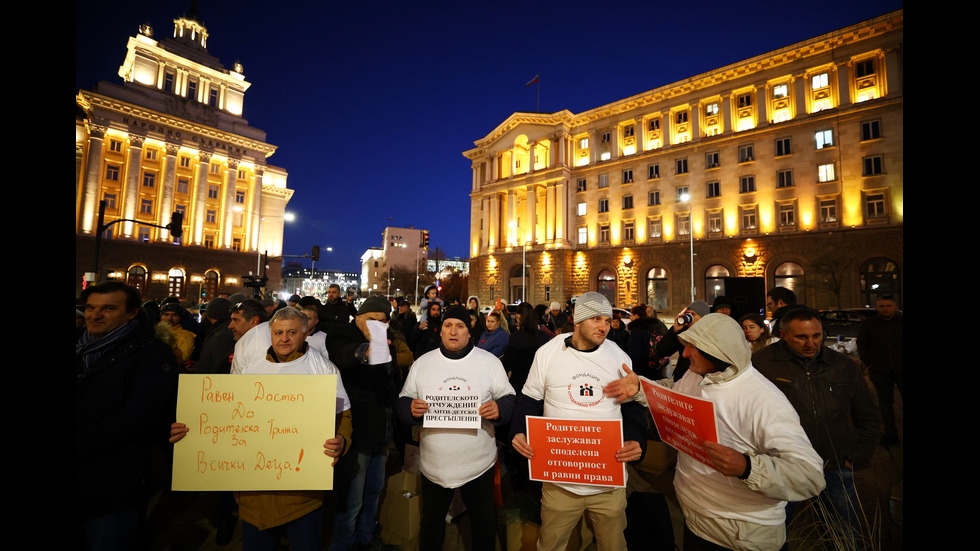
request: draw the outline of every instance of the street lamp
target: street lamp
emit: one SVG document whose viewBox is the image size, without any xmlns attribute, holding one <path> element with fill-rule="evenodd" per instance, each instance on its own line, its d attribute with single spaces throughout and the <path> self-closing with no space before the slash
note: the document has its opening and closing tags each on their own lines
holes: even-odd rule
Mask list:
<svg viewBox="0 0 980 551">
<path fill-rule="evenodd" d="M 693 209 L 691 209 L 689 204 L 689 213 L 688 218 L 690 249 L 690 266 L 691 288 L 691 302 L 695 302 L 695 290 L 694 267 L 693 233 Z M 683 193 L 679 198 L 681 202 L 689 202 L 691 196 L 687 193 Z"/>
</svg>

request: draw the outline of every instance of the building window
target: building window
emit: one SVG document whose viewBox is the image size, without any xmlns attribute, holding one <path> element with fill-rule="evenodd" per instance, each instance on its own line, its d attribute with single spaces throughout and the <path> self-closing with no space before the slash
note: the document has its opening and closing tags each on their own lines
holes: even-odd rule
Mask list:
<svg viewBox="0 0 980 551">
<path fill-rule="evenodd" d="M 218 195 L 219 191 L 217 185 L 209 185 L 208 190 L 208 198 L 213 199 L 218 199 Z"/>
<path fill-rule="evenodd" d="M 635 135 L 635 131 L 634 126 L 630 125 L 623 128 L 623 133 L 624 137 L 632 137 Z"/>
<path fill-rule="evenodd" d="M 577 192 L 583 192 L 587 190 L 587 183 L 586 179 L 578 179 L 577 182 Z"/>
<path fill-rule="evenodd" d="M 835 171 L 835 167 L 833 163 L 828 164 L 818 165 L 818 182 L 822 183 L 826 182 L 830 182 L 836 180 Z"/>
<path fill-rule="evenodd" d="M 709 198 L 720 197 L 720 181 L 707 182 L 707 197 Z"/>
<path fill-rule="evenodd" d="M 677 214 L 677 235 L 691 235 L 691 222 L 689 213 Z"/>
<path fill-rule="evenodd" d="M 874 58 L 864 60 L 854 63 L 855 77 L 860 78 L 872 75 L 875 73 L 875 67 Z"/>
<path fill-rule="evenodd" d="M 577 215 L 580 216 L 585 216 L 587 213 L 587 208 L 586 203 L 582 202 L 583 203 L 578 203 L 577 210 Z"/>
<path fill-rule="evenodd" d="M 606 161 L 611 159 L 611 153 L 609 152 L 604 152 L 600 154 L 600 161 Z"/>
<path fill-rule="evenodd" d="M 103 199 L 106 203 L 107 209 L 116 209 L 116 196 L 113 192 L 113 194 L 105 193 Z"/>
<path fill-rule="evenodd" d="M 608 174 L 600 174 L 599 177 L 598 184 L 598 188 L 602 189 L 603 188 L 608 188 L 609 186 L 609 181 Z"/>
<path fill-rule="evenodd" d="M 753 149 L 753 145 L 749 144 L 750 145 L 744 145 L 739 147 L 739 162 L 742 163 L 749 162 L 754 160 Z"/>
<path fill-rule="evenodd" d="M 600 199 L 598 205 L 598 212 L 600 213 L 604 213 L 609 211 L 609 200 L 607 199 Z"/>
<path fill-rule="evenodd" d="M 737 104 L 739 108 L 751 107 L 752 103 L 752 97 L 751 93 L 744 93 L 746 94 L 741 94 L 737 96 Z"/>
<path fill-rule="evenodd" d="M 216 211 L 210 209 L 206 211 L 206 222 L 211 223 L 216 223 Z"/>
<path fill-rule="evenodd" d="M 885 295 L 892 295 L 899 305 L 901 287 L 900 282 L 900 271 L 894 262 L 886 258 L 879 257 L 870 259 L 860 267 L 860 280 L 861 292 L 865 307 L 874 307 L 878 299 Z"/>
<path fill-rule="evenodd" d="M 153 149 L 147 149 L 146 152 L 145 158 L 148 160 L 156 160 L 157 158 L 157 150 Z"/>
<path fill-rule="evenodd" d="M 218 164 L 214 163 L 210 164 L 210 173 L 213 174 L 218 174 L 220 170 L 220 165 Z"/>
<path fill-rule="evenodd" d="M 181 156 L 179 160 L 179 163 L 181 167 L 185 168 L 189 168 L 191 163 L 191 161 L 189 157 L 185 156 Z"/>
<path fill-rule="evenodd" d="M 164 91 L 169 92 L 174 92 L 174 85 L 176 76 L 174 72 L 166 71 L 165 75 L 163 87 Z"/>
<path fill-rule="evenodd" d="M 756 188 L 754 178 L 754 176 L 744 176 L 740 177 L 740 193 L 746 193 L 755 192 Z"/>
<path fill-rule="evenodd" d="M 207 233 L 204 236 L 203 244 L 205 248 L 214 248 L 214 238 L 215 240 L 214 234 Z"/>
<path fill-rule="evenodd" d="M 247 173 L 244 169 L 240 169 L 238 170 L 237 179 L 240 180 L 246 180 L 247 178 Z"/>
<path fill-rule="evenodd" d="M 197 99 L 197 81 L 192 80 L 188 82 L 187 89 L 187 98 L 195 100 Z"/>
<path fill-rule="evenodd" d="M 235 227 L 242 227 L 243 225 L 244 216 L 243 213 L 239 212 L 235 212 L 234 214 L 233 212 L 233 223 Z"/>
<path fill-rule="evenodd" d="M 861 141 L 867 141 L 881 138 L 880 127 L 880 121 L 877 120 L 873 121 L 861 122 Z"/>
<path fill-rule="evenodd" d="M 792 170 L 777 171 L 777 188 L 785 188 L 793 186 Z"/>
<path fill-rule="evenodd" d="M 105 179 L 112 181 L 118 181 L 119 177 L 120 167 L 117 165 L 107 165 L 106 170 L 106 174 Z"/>
<path fill-rule="evenodd" d="M 115 152 L 121 152 L 122 145 L 122 141 L 110 139 L 109 143 L 109 147 L 110 151 Z"/>
<path fill-rule="evenodd" d="M 150 228 L 146 227 L 140 226 L 138 230 L 138 241 L 146 243 L 150 241 Z"/>
<path fill-rule="evenodd" d="M 660 195 L 659 191 L 650 191 L 648 195 L 648 206 L 653 206 L 660 205 Z"/>
<path fill-rule="evenodd" d="M 627 195 L 623 197 L 623 209 L 632 209 L 634 205 L 633 204 L 633 196 L 631 195 Z"/>
<path fill-rule="evenodd" d="M 209 105 L 213 107 L 217 107 L 218 103 L 218 90 L 212 88 L 209 92 Z"/>
<path fill-rule="evenodd" d="M 710 169 L 712 168 L 716 168 L 720 166 L 719 159 L 719 153 L 717 152 L 706 153 L 706 159 L 705 164 L 706 168 Z"/>
<path fill-rule="evenodd" d="M 647 304 L 652 306 L 655 311 L 662 311 L 668 309 L 668 281 L 665 269 L 661 267 L 654 267 L 648 272 L 646 280 L 647 288 Z"/>
<path fill-rule="evenodd" d="M 623 238 L 624 242 L 629 243 L 634 242 L 635 238 L 635 228 L 634 221 L 625 221 L 623 227 Z"/>
<path fill-rule="evenodd" d="M 140 212 L 142 214 L 146 214 L 150 215 L 153 214 L 153 201 L 149 199 L 141 199 Z"/>
<path fill-rule="evenodd" d="M 707 104 L 705 108 L 705 112 L 706 116 L 718 115 L 719 109 L 719 104 L 716 102 Z"/>
<path fill-rule="evenodd" d="M 599 242 L 607 244 L 610 242 L 610 228 L 609 224 L 601 224 L 599 231 Z"/>
<path fill-rule="evenodd" d="M 659 164 L 653 164 L 648 166 L 648 179 L 656 179 L 660 177 Z"/>
<path fill-rule="evenodd" d="M 811 78 L 811 86 L 813 90 L 816 90 L 827 87 L 829 84 L 829 74 L 825 72 L 815 75 Z"/>
<path fill-rule="evenodd" d="M 657 217 L 658 218 L 651 218 L 649 222 L 649 237 L 653 239 L 660 239 L 662 236 L 662 222 L 661 218 Z"/>
<path fill-rule="evenodd" d="M 240 190 L 236 190 L 236 194 L 235 201 L 238 204 L 244 204 L 245 202 L 245 198 L 246 194 L 245 191 Z"/>
<path fill-rule="evenodd" d="M 783 98 L 788 96 L 788 84 L 778 84 L 773 87 L 773 98 L 776 99 Z"/>
<path fill-rule="evenodd" d="M 832 130 L 824 130 L 815 132 L 816 149 L 822 149 L 834 146 L 833 135 Z"/>
<path fill-rule="evenodd" d="M 708 232 L 711 233 L 720 234 L 723 229 L 723 225 L 722 220 L 723 218 L 721 210 L 717 212 L 710 212 L 708 215 Z"/>
<path fill-rule="evenodd" d="M 241 252 L 242 248 L 242 242 L 241 238 L 235 237 L 234 237 L 232 241 L 232 249 L 237 252 Z"/>
<path fill-rule="evenodd" d="M 779 225 L 783 227 L 796 226 L 796 218 L 795 203 L 783 203 L 785 204 L 780 204 L 778 209 Z"/>
<path fill-rule="evenodd" d="M 676 202 L 684 202 L 690 199 L 689 195 L 688 186 L 679 186 L 676 190 Z"/>
<path fill-rule="evenodd" d="M 675 120 L 676 124 L 680 124 L 688 122 L 688 114 L 686 111 L 683 111 L 676 113 Z"/>
<path fill-rule="evenodd" d="M 742 226 L 742 230 L 753 230 L 757 229 L 757 209 L 754 207 L 743 207 L 741 220 Z"/>
<path fill-rule="evenodd" d="M 885 205 L 885 198 L 883 193 L 876 193 L 874 194 L 868 194 L 866 198 L 866 214 L 867 218 L 881 218 L 886 216 Z"/>
<path fill-rule="evenodd" d="M 683 174 L 688 173 L 688 166 L 687 159 L 686 158 L 682 159 L 676 159 L 676 174 Z"/>
<path fill-rule="evenodd" d="M 589 140 L 586 136 L 586 138 L 581 138 L 579 141 L 579 148 L 582 149 L 587 149 L 589 146 Z"/>
<path fill-rule="evenodd" d="M 776 149 L 775 156 L 783 156 L 791 154 L 791 138 L 783 138 L 775 140 Z"/>
<path fill-rule="evenodd" d="M 622 182 L 625 184 L 633 183 L 633 173 L 632 169 L 628 169 L 623 171 L 623 173 L 622 178 L 623 176 Z"/>
<path fill-rule="evenodd" d="M 863 176 L 871 176 L 883 174 L 883 159 L 881 155 L 866 157 L 863 160 Z"/>
<path fill-rule="evenodd" d="M 586 227 L 579 227 L 578 230 L 578 244 L 583 245 L 587 244 L 588 240 L 588 232 Z"/>
<path fill-rule="evenodd" d="M 177 182 L 177 192 L 184 194 L 188 193 L 189 186 L 189 182 L 187 178 L 179 178 Z"/>
<path fill-rule="evenodd" d="M 648 124 L 648 129 L 651 131 L 655 131 L 660 129 L 660 122 L 659 118 L 654 118 L 656 119 L 650 119 L 649 123 Z"/>
<path fill-rule="evenodd" d="M 143 179 L 143 187 L 149 187 L 151 188 L 155 186 L 155 173 L 145 172 Z"/>
<path fill-rule="evenodd" d="M 823 223 L 832 223 L 838 221 L 837 208 L 837 199 L 822 199 L 820 202 L 820 221 Z"/>
<path fill-rule="evenodd" d="M 607 132 L 601 134 L 601 143 L 609 143 L 611 140 L 611 134 Z"/>
</svg>

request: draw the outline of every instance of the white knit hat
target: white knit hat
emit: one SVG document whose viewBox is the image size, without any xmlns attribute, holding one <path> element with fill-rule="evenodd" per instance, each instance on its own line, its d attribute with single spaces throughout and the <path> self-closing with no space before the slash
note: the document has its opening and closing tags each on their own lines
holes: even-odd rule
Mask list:
<svg viewBox="0 0 980 551">
<path fill-rule="evenodd" d="M 612 317 L 612 308 L 606 297 L 597 292 L 587 292 L 578 297 L 575 303 L 574 316 L 574 323 L 578 323 L 584 320 L 599 316 Z"/>
</svg>

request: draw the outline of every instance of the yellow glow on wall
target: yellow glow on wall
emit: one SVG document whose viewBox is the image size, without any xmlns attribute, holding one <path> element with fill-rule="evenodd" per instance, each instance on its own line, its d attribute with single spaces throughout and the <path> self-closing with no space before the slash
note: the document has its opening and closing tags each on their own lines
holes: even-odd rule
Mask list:
<svg viewBox="0 0 980 551">
<path fill-rule="evenodd" d="M 860 191 L 849 193 L 842 196 L 843 210 L 843 214 L 842 221 L 845 226 L 859 226 L 863 223 Z"/>
<path fill-rule="evenodd" d="M 673 237 L 673 228 L 672 224 L 665 219 L 662 222 L 662 230 L 664 239 L 669 240 Z"/>
<path fill-rule="evenodd" d="M 583 252 L 579 251 L 576 256 L 575 270 L 579 272 L 585 271 L 587 266 L 586 262 L 586 258 Z"/>
<path fill-rule="evenodd" d="M 648 141 L 646 145 L 646 150 L 658 149 L 662 147 L 662 143 L 661 139 L 657 138 L 658 139 L 653 139 Z"/>
<path fill-rule="evenodd" d="M 629 145 L 625 146 L 623 151 L 624 155 L 631 155 L 635 153 L 636 149 L 635 145 Z"/>
<path fill-rule="evenodd" d="M 684 132 L 674 136 L 673 144 L 679 144 L 687 142 L 691 140 L 689 132 Z"/>
<path fill-rule="evenodd" d="M 576 165 L 579 166 L 583 166 L 588 164 L 589 163 L 589 159 L 587 151 L 586 151 L 584 155 L 580 156 L 580 157 L 577 161 Z"/>
<path fill-rule="evenodd" d="M 727 233 L 732 234 L 736 233 L 737 227 L 737 213 L 729 211 L 725 216 L 725 224 Z"/>
<path fill-rule="evenodd" d="M 494 256 L 490 255 L 488 258 L 488 264 L 491 269 L 492 269 L 496 268 L 497 264 L 497 262 Z"/>
<path fill-rule="evenodd" d="M 737 124 L 738 128 L 738 131 L 744 131 L 749 130 L 755 127 L 755 120 L 751 117 L 744 117 L 739 120 Z"/>
<path fill-rule="evenodd" d="M 546 252 L 544 253 L 543 253 L 541 262 L 543 267 L 548 268 L 551 266 L 551 261 L 550 254 Z"/>
<path fill-rule="evenodd" d="M 801 229 L 809 229 L 812 227 L 814 219 L 814 214 L 812 210 L 808 209 L 801 209 L 800 211 Z"/>
<path fill-rule="evenodd" d="M 782 122 L 790 120 L 792 117 L 789 109 L 782 109 L 775 111 L 773 118 L 774 122 Z"/>
<path fill-rule="evenodd" d="M 772 207 L 765 207 L 759 206 L 759 213 L 760 229 L 764 232 L 770 232 L 774 230 L 773 223 L 773 211 Z"/>
<path fill-rule="evenodd" d="M 638 223 L 635 230 L 636 231 L 637 241 L 639 243 L 643 243 L 645 240 L 645 230 L 646 226 L 642 223 Z"/>
</svg>

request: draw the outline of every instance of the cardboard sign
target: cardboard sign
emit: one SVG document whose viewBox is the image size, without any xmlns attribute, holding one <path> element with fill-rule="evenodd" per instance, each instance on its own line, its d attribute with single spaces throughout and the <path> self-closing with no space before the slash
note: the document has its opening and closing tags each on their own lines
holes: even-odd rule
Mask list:
<svg viewBox="0 0 980 551">
<path fill-rule="evenodd" d="M 477 393 L 464 393 L 460 395 L 452 394 L 424 394 L 423 399 L 428 405 L 428 409 L 423 418 L 423 428 L 442 428 L 477 429 L 481 428 L 482 420 L 479 414 L 479 409 L 483 401 Z"/>
<path fill-rule="evenodd" d="M 180 374 L 176 420 L 188 426 L 188 434 L 174 445 L 173 490 L 192 491 L 243 490 L 332 490 L 333 473 L 332 459 L 323 453 L 323 443 L 334 435 L 337 375 L 214 375 Z"/>
<path fill-rule="evenodd" d="M 530 480 L 618 487 L 625 487 L 626 475 L 626 464 L 615 459 L 616 452 L 623 447 L 622 420 L 575 420 L 527 416 L 527 440 L 534 452 L 534 457 L 529 460 Z"/>
<path fill-rule="evenodd" d="M 641 378 L 640 380 L 647 398 L 650 410 L 662 440 L 678 450 L 685 453 L 714 468 L 700 443 L 702 441 L 718 442 L 713 403 L 707 400 L 678 393 L 661 385 L 651 383 Z"/>
</svg>

